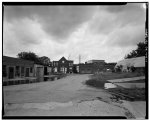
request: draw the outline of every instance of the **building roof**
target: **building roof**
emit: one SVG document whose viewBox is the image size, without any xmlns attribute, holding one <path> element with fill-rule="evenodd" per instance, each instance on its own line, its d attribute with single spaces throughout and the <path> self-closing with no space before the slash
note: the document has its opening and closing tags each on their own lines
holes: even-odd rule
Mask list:
<svg viewBox="0 0 150 121">
<path fill-rule="evenodd" d="M 117 63 L 115 67 L 121 65 L 125 67 L 128 67 L 126 66 L 131 67 L 131 66 L 138 67 L 145 67 L 145 56 L 141 56 L 143 57 L 139 57 L 127 59 L 122 60 Z"/>
<path fill-rule="evenodd" d="M 34 61 L 31 61 L 17 58 L 5 56 L 3 56 L 3 64 L 7 64 L 16 65 L 33 65 L 34 63 Z"/>
<path fill-rule="evenodd" d="M 105 60 L 88 60 L 87 63 L 96 63 L 105 62 Z"/>
</svg>

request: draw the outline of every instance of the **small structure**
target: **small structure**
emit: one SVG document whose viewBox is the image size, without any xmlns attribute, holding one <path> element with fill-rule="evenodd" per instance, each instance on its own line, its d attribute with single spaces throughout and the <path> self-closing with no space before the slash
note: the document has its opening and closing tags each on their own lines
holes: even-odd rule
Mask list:
<svg viewBox="0 0 150 121">
<path fill-rule="evenodd" d="M 37 78 L 37 82 L 42 82 L 44 79 L 44 66 L 43 65 L 35 64 L 34 65 L 35 75 Z"/>
<path fill-rule="evenodd" d="M 72 73 L 73 71 L 73 61 L 72 60 L 68 60 L 64 57 L 63 57 L 58 61 L 53 61 L 52 68 L 53 68 L 53 72 L 56 73 Z"/>
<path fill-rule="evenodd" d="M 122 72 L 131 72 L 136 71 L 141 72 L 145 72 L 145 56 L 140 57 L 132 58 L 122 60 L 117 63 L 115 67 L 116 72 L 119 67 Z"/>
<path fill-rule="evenodd" d="M 3 56 L 3 64 L 2 62 L 3 66 L 2 71 L 3 81 L 3 85 L 5 82 L 5 85 L 9 85 L 10 83 L 13 84 L 22 83 L 26 83 L 27 81 L 29 82 L 33 80 L 36 80 L 34 73 L 35 73 L 34 68 L 34 62 L 32 61 L 25 60 L 17 58 L 10 57 L 6 56 Z"/>
</svg>

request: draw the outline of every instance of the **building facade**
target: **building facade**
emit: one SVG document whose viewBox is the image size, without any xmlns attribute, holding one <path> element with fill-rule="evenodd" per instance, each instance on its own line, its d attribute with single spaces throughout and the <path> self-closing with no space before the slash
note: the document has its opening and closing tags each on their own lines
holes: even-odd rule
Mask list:
<svg viewBox="0 0 150 121">
<path fill-rule="evenodd" d="M 105 62 L 105 60 L 90 60 L 85 63 L 91 64 L 90 63 L 92 64 L 95 63 L 99 63 L 104 64 Z"/>
<path fill-rule="evenodd" d="M 17 58 L 10 57 L 6 56 L 3 56 L 2 71 L 3 82 L 10 83 L 8 82 L 14 83 L 12 82 L 23 80 L 21 81 L 32 80 L 36 80 L 34 66 L 34 62 L 32 61 L 25 60 Z"/>
<path fill-rule="evenodd" d="M 53 61 L 52 63 L 53 73 L 72 73 L 73 71 L 73 61 L 72 60 L 68 60 L 64 57 L 63 57 L 58 61 Z"/>
<path fill-rule="evenodd" d="M 76 69 L 78 73 L 85 74 L 89 74 L 103 72 L 109 71 L 112 72 L 113 71 L 116 64 L 117 63 L 105 63 L 105 61 L 103 60 L 92 60 L 85 62 L 85 64 L 80 64 L 76 65 Z"/>
<path fill-rule="evenodd" d="M 3 84 L 5 85 L 22 84 L 26 83 L 41 82 L 44 80 L 44 76 L 50 76 L 52 72 L 52 67 L 48 66 L 40 65 L 41 64 L 36 64 L 32 61 L 16 58 L 13 57 L 3 56 L 3 63 L 2 63 L 3 65 L 2 70 Z"/>
</svg>

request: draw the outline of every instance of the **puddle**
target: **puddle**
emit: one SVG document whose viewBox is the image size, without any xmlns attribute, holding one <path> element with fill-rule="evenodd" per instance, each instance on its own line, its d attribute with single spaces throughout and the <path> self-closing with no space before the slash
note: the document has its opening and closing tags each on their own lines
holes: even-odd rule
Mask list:
<svg viewBox="0 0 150 121">
<path fill-rule="evenodd" d="M 17 80 L 13 81 L 3 82 L 3 86 L 8 86 L 15 85 L 26 84 L 35 83 L 39 83 L 39 82 L 35 80 L 36 81 L 22 80 Z M 62 76 L 59 76 L 55 77 L 43 77 L 44 79 L 44 81 L 54 81 L 60 79 L 64 77 Z M 39 81 L 42 82 L 43 82 L 43 81 Z"/>
<path fill-rule="evenodd" d="M 105 83 L 104 86 L 105 89 L 116 88 L 117 86 L 115 84 L 109 83 Z"/>
<path fill-rule="evenodd" d="M 60 77 L 44 77 L 44 81 L 53 81 L 63 78 L 59 76 Z"/>
</svg>

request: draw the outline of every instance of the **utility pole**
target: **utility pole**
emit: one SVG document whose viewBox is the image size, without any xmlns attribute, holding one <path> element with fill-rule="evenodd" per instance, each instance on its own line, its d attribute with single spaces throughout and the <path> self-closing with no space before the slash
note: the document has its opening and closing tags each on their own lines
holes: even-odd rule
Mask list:
<svg viewBox="0 0 150 121">
<path fill-rule="evenodd" d="M 70 59 L 70 55 L 69 53 L 68 60 Z"/>
<path fill-rule="evenodd" d="M 81 62 L 81 55 L 79 53 L 79 65 Z"/>
</svg>

